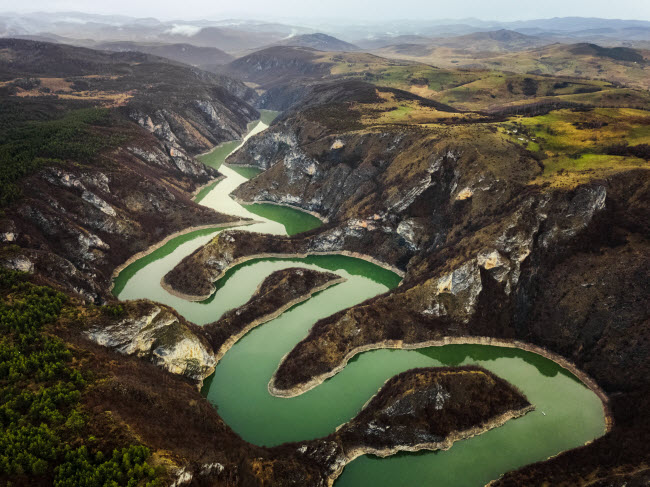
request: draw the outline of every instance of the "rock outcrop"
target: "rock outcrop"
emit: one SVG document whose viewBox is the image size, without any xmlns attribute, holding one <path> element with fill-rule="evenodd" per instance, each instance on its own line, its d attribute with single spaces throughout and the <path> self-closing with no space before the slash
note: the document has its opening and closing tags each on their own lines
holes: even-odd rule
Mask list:
<svg viewBox="0 0 650 487">
<path fill-rule="evenodd" d="M 375 298 L 370 303 L 344 311 L 317 323 L 306 339 L 297 345 L 280 366 L 276 378 L 276 388 L 298 388 L 316 376 L 326 376 L 352 355 L 372 344 L 379 344 L 388 340 L 399 340 L 406 344 L 423 343 L 449 336 L 491 336 L 529 340 L 530 308 L 544 304 L 529 297 L 540 284 L 541 269 L 562 256 L 566 258 L 583 245 L 585 232 L 593 236 L 606 216 L 607 188 L 602 185 L 586 185 L 568 193 L 562 191 L 532 194 L 509 213 L 504 214 L 487 228 L 442 248 L 436 253 L 418 256 L 411 261 L 403 285 L 392 293 Z M 358 325 L 363 332 L 348 338 L 344 332 L 351 323 Z M 532 342 L 546 346 L 558 339 L 549 335 L 540 342 L 542 334 Z M 390 309 L 400 311 L 401 319 L 385 320 Z M 383 310 L 381 323 L 369 318 L 378 309 Z M 334 360 L 329 343 L 337 346 Z M 306 359 L 309 364 L 310 372 L 302 365 Z"/>
<path fill-rule="evenodd" d="M 2 103 L 23 114 L 6 125 L 22 127 L 41 120 L 58 119 L 63 115 L 75 122 L 80 104 L 107 115 L 75 133 L 75 140 L 95 134 L 103 140 L 102 149 L 82 151 L 71 160 L 61 157 L 44 158 L 22 177 L 15 190 L 23 195 L 4 210 L 0 220 L 0 241 L 41 253 L 39 262 L 49 260 L 51 269 L 41 266 L 39 271 L 57 285 L 98 303 L 106 299 L 113 269 L 135 254 L 162 240 L 168 235 L 192 226 L 223 223 L 235 220 L 195 204 L 190 199 L 194 191 L 217 177 L 218 172 L 195 160 L 193 156 L 227 140 L 239 139 L 246 132 L 248 123 L 260 116 L 251 105 L 256 99 L 256 93 L 239 81 L 140 53 L 110 53 L 64 45 L 13 39 L 1 39 L 0 46 L 7 55 L 0 60 L 0 65 L 7 76 L 52 79 L 60 79 L 60 91 L 21 93 L 5 89 L 0 95 Z M 65 146 L 66 126 L 62 125 L 47 136 Z M 52 254 L 51 259 L 43 259 L 42 251 Z"/>
<path fill-rule="evenodd" d="M 190 195 L 198 185 L 215 177 L 217 172 L 188 158 L 181 167 L 170 155 L 165 153 L 155 139 L 145 137 L 139 141 L 105 156 L 103 169 L 93 167 L 71 168 L 54 167 L 46 168 L 25 180 L 25 196 L 5 211 L 3 223 L 10 231 L 5 232 L 5 240 L 22 247 L 25 253 L 39 252 L 40 272 L 57 284 L 92 301 L 102 302 L 107 296 L 113 269 L 137 253 L 187 226 L 226 223 L 233 219 L 191 202 Z M 51 258 L 45 258 L 44 252 L 51 253 Z"/>
<path fill-rule="evenodd" d="M 200 384 L 208 376 L 213 373 L 216 363 L 210 344 L 202 337 L 199 328 L 186 322 L 168 307 L 147 301 L 132 301 L 117 305 L 110 305 L 107 310 L 85 320 L 87 329 L 85 333 L 92 341 L 126 355 L 134 355 L 146 359 L 172 373 L 186 377 Z M 111 310 L 117 310 L 112 315 Z"/>
<path fill-rule="evenodd" d="M 201 327 L 188 322 L 167 306 L 145 300 L 129 301 L 119 304 L 115 302 L 100 308 L 92 308 L 84 323 L 85 335 L 94 342 L 123 354 L 138 356 L 174 374 L 183 376 L 199 384 L 213 372 L 218 362 L 231 347 L 251 329 L 275 318 L 291 307 L 309 298 L 313 294 L 343 281 L 341 277 L 336 274 L 295 267 L 275 271 L 263 281 L 247 303 L 229 311 L 217 321 Z M 33 272 L 34 263 L 20 254 L 12 255 L 6 252 L 0 255 L 0 260 L 6 267 L 11 265 L 27 272 Z"/>
<path fill-rule="evenodd" d="M 341 370 L 352 356 L 365 350 L 384 347 L 413 347 L 453 340 L 487 337 L 532 344 L 558 355 L 589 375 L 611 398 L 614 426 L 611 432 L 583 449 L 573 450 L 537 467 L 524 469 L 522 475 L 510 474 L 508 486 L 526 483 L 537 472 L 544 478 L 571 478 L 570 484 L 589 477 L 606 478 L 599 466 L 609 450 L 623 448 L 626 460 L 605 462 L 636 473 L 648 448 L 636 440 L 639 431 L 647 431 L 645 416 L 634 404 L 648 405 L 641 397 L 649 390 L 647 353 L 648 311 L 646 306 L 650 273 L 647 211 L 650 189 L 647 167 L 631 168 L 613 166 L 607 174 L 586 170 L 557 180 L 541 177 L 545 162 L 504 139 L 498 132 L 499 124 L 433 125 L 426 128 L 363 123 L 358 114 L 365 113 L 361 103 L 308 108 L 288 114 L 250 142 L 255 154 L 244 147 L 229 162 L 254 164 L 267 170 L 237 190 L 239 199 L 285 203 L 318 212 L 329 219 L 329 225 L 309 237 L 314 240 L 350 227 L 350 222 L 383 229 L 382 245 L 362 246 L 362 240 L 348 240 L 342 248 L 377 257 L 406 271 L 401 287 L 317 322 L 307 337 L 283 359 L 270 386 L 277 395 L 293 395 L 308 389 Z M 574 458 L 581 465 L 573 474 L 565 472 Z M 352 336 L 347 330 L 360 329 Z"/>
</svg>

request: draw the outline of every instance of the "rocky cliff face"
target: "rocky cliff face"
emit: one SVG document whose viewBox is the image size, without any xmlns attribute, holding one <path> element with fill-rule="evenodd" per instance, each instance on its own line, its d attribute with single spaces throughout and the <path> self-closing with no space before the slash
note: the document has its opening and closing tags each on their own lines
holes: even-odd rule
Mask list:
<svg viewBox="0 0 650 487">
<path fill-rule="evenodd" d="M 237 190 L 240 200 L 273 201 L 320 212 L 331 220 L 328 228 L 315 233 L 341 231 L 357 220 L 360 232 L 384 231 L 383 245 L 407 250 L 404 254 L 381 251 L 384 257 L 402 255 L 402 261 L 388 261 L 407 270 L 402 287 L 320 321 L 281 363 L 272 385 L 281 394 L 302 390 L 335 373 L 356 353 L 371 347 L 415 345 L 448 337 L 481 336 L 515 339 L 541 346 L 562 355 L 593 377 L 612 397 L 616 429 L 585 449 L 566 453 L 564 457 L 527 472 L 553 476 L 573 459 L 581 463 L 571 482 L 594 475 L 603 452 L 619 443 L 631 460 L 609 463 L 634 472 L 647 449 L 634 439 L 634 428 L 645 430 L 643 414 L 624 414 L 648 388 L 647 342 L 640 338 L 648 334 L 646 298 L 650 276 L 647 209 L 650 198 L 650 185 L 646 169 L 615 170 L 605 179 L 584 173 L 571 184 L 538 184 L 543 164 L 500 136 L 495 124 L 435 125 L 424 129 L 386 124 L 365 124 L 353 114 L 363 110 L 352 104 L 342 108 L 311 108 L 285 116 L 235 155 L 229 162 L 257 165 L 267 171 Z M 342 245 L 346 250 L 373 253 L 373 248 L 360 247 L 359 240 L 350 240 Z M 341 115 L 338 124 L 329 110 Z"/>
<path fill-rule="evenodd" d="M 23 196 L 5 209 L 0 221 L 0 242 L 22 247 L 22 266 L 49 278 L 54 283 L 91 301 L 101 302 L 106 298 L 113 269 L 135 254 L 175 232 L 190 226 L 223 223 L 233 219 L 192 203 L 191 196 L 196 189 L 217 177 L 218 172 L 193 159 L 194 155 L 226 140 L 238 139 L 245 133 L 248 123 L 260 115 L 251 105 L 257 94 L 239 81 L 143 54 L 106 52 L 38 42 L 4 39 L 0 44 L 6 55 L 0 61 L 7 78 L 30 77 L 32 85 L 11 86 L 0 94 L 7 107 L 3 127 L 16 125 L 22 128 L 42 119 L 55 121 L 66 115 L 73 121 L 78 107 L 110 106 L 109 116 L 86 131 L 110 142 L 96 156 L 33 163 L 35 170 L 27 172 L 19 184 Z M 54 90 L 45 86 L 44 80 L 55 80 Z M 62 124 L 60 139 L 68 137 Z M 10 252 L 15 261 L 16 249 Z"/>
<path fill-rule="evenodd" d="M 382 247 L 376 241 L 384 241 L 401 260 L 390 262 L 405 268 L 409 259 L 420 253 L 438 248 L 468 227 L 478 228 L 487 225 L 505 204 L 516 205 L 523 191 L 529 191 L 525 183 L 541 171 L 538 164 L 501 139 L 488 127 L 446 127 L 433 131 L 387 127 L 339 131 L 317 120 L 307 111 L 276 123 L 267 131 L 251 139 L 248 144 L 229 159 L 229 163 L 255 165 L 267 171 L 235 190 L 235 196 L 244 201 L 268 201 L 296 206 L 322 214 L 343 233 L 355 228 L 357 234 L 374 235 L 371 246 L 348 249 L 372 254 Z M 383 261 L 388 253 L 383 249 L 376 257 Z M 475 150 L 478 144 L 481 148 L 480 156 Z"/>
<path fill-rule="evenodd" d="M 212 374 L 218 361 L 247 332 L 279 315 L 292 306 L 308 298 L 314 293 L 341 282 L 342 278 L 332 273 L 299 268 L 289 268 L 274 272 L 265 279 L 247 303 L 226 313 L 217 321 L 201 327 L 188 322 L 167 306 L 145 300 L 129 301 L 119 304 L 115 302 L 104 307 L 91 307 L 84 311 L 84 335 L 94 342 L 125 355 L 133 355 L 149 361 L 173 374 L 182 376 L 200 385 L 205 378 Z M 12 255 L 6 250 L 4 256 L 0 255 L 0 261 L 4 266 L 27 272 L 34 272 L 33 262 L 21 254 Z"/>
<path fill-rule="evenodd" d="M 647 182 L 636 182 L 632 174 L 615 183 L 586 185 L 569 192 L 561 191 L 531 194 L 515 208 L 481 231 L 461 238 L 433 253 L 416 255 L 410 263 L 404 285 L 388 296 L 375 298 L 371 307 L 353 308 L 318 323 L 309 338 L 298 345 L 281 366 L 278 377 L 291 370 L 285 377 L 293 376 L 296 365 L 308 356 L 314 370 L 302 373 L 303 381 L 332 369 L 344 356 L 360 346 L 389 339 L 415 343 L 449 335 L 488 335 L 527 339 L 562 352 L 579 361 L 593 356 L 584 352 L 586 347 L 603 346 L 610 339 L 617 343 L 620 332 L 609 328 L 605 316 L 614 317 L 619 309 L 627 309 L 625 327 L 632 337 L 643 330 L 643 310 L 636 298 L 645 286 L 639 287 L 647 274 L 647 259 L 643 258 L 633 263 L 633 255 L 639 256 L 647 245 L 637 232 L 644 230 L 634 216 L 635 207 L 648 191 Z M 373 308 L 382 310 L 382 315 L 398 308 L 405 318 L 374 323 L 369 314 Z M 330 355 L 328 343 L 346 344 L 336 360 L 316 366 L 315 357 Z M 577 299 L 563 305 L 557 292 L 558 285 L 563 288 L 573 287 Z M 344 334 L 352 321 L 367 331 L 353 339 Z M 601 272 L 614 272 L 620 280 L 618 286 L 595 277 Z M 612 370 L 595 372 L 591 365 L 586 368 L 605 384 L 611 380 Z M 610 296 L 611 302 L 596 304 L 600 292 Z M 588 271 L 580 278 L 587 262 L 601 269 Z M 641 366 L 637 352 L 626 356 L 626 362 L 637 356 L 635 367 Z M 553 313 L 553 318 L 543 318 L 539 313 L 551 313 L 550 309 L 565 310 Z M 620 361 L 619 351 L 611 350 L 610 360 Z M 626 228 L 604 230 L 607 225 L 614 225 L 614 221 Z M 583 328 L 585 318 L 597 328 Z M 630 209 L 625 216 L 619 213 L 624 206 Z M 617 369 L 622 372 L 630 366 L 630 362 Z M 626 185 L 631 193 L 618 193 Z M 287 384 L 303 382 L 292 377 Z M 564 279 L 570 279 L 571 284 L 559 285 Z M 591 315 L 593 306 L 601 311 Z M 422 322 L 423 326 L 414 327 L 410 324 Z M 624 293 L 631 293 L 628 299 L 622 297 Z"/>
<path fill-rule="evenodd" d="M 169 234 L 192 225 L 224 223 L 232 219 L 195 204 L 190 199 L 190 195 L 197 186 L 214 178 L 217 172 L 196 162 L 180 150 L 166 151 L 156 139 L 143 136 L 104 156 L 101 165 L 82 167 L 49 167 L 35 174 L 24 182 L 24 197 L 6 211 L 2 223 L 4 230 L 0 236 L 3 242 L 16 244 L 25 249 L 24 257 L 37 266 L 40 272 L 62 286 L 92 301 L 101 301 L 107 294 L 113 269 L 134 254 L 161 240 Z"/>
<path fill-rule="evenodd" d="M 211 346 L 197 333 L 196 327 L 191 326 L 183 319 L 167 307 L 147 301 L 132 301 L 119 306 L 120 312 L 116 313 L 118 317 L 110 318 L 103 313 L 86 320 L 87 329 L 86 334 L 91 340 L 100 345 L 105 346 L 125 355 L 135 355 L 148 360 L 173 374 L 181 375 L 199 383 L 213 372 L 216 365 Z"/>
<path fill-rule="evenodd" d="M 208 150 L 222 142 L 241 138 L 245 134 L 248 123 L 260 117 L 259 113 L 247 103 L 222 87 L 215 87 L 212 93 L 191 99 L 187 99 L 172 104 L 160 103 L 157 98 L 149 99 L 142 96 L 132 102 L 123 109 L 128 117 L 162 141 L 168 151 L 187 152 L 194 155 Z M 253 98 L 243 87 L 233 86 L 233 91 L 248 99 Z M 235 83 L 232 79 L 227 83 Z"/>
<path fill-rule="evenodd" d="M 110 53 L 64 45 L 14 39 L 2 39 L 0 45 L 6 55 L 0 62 L 8 80 L 29 77 L 37 82 L 33 89 L 14 88 L 14 93 L 29 98 L 46 95 L 57 100 L 62 94 L 70 102 L 82 101 L 100 104 L 108 100 L 118 100 L 111 105 L 119 107 L 127 117 L 153 133 L 172 147 L 181 148 L 192 154 L 206 151 L 221 142 L 240 138 L 245 133 L 248 122 L 259 118 L 259 114 L 252 106 L 257 100 L 256 92 L 237 80 L 172 62 L 166 59 L 141 53 L 127 52 Z M 57 92 L 41 86 L 40 77 L 51 79 L 65 78 L 56 84 Z"/>
</svg>

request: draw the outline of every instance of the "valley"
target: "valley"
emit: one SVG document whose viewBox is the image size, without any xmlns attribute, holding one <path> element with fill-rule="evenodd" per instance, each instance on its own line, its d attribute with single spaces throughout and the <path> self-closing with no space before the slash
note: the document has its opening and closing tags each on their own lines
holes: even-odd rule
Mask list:
<svg viewBox="0 0 650 487">
<path fill-rule="evenodd" d="M 640 21 L 608 21 L 611 29 L 573 30 L 568 20 L 493 23 L 487 28 L 458 24 L 403 31 L 396 20 L 390 35 L 345 23 L 327 32 L 275 22 L 199 21 L 188 23 L 96 16 L 70 17 L 6 14 L 0 20 L 0 154 L 0 424 L 0 485 L 394 486 L 644 485 L 648 481 L 649 313 L 650 96 L 648 51 Z M 574 25 L 595 26 L 603 19 L 573 19 Z"/>
<path fill-rule="evenodd" d="M 258 444 L 273 445 L 327 435 L 338 425 L 350 419 L 357 409 L 383 381 L 401 371 L 419 367 L 463 363 L 478 364 L 492 371 L 496 360 L 499 375 L 536 398 L 537 407 L 542 407 L 549 416 L 538 414 L 515 438 L 493 438 L 494 443 L 505 442 L 515 445 L 527 437 L 539 438 L 549 426 L 551 412 L 561 407 L 564 420 L 581 422 L 585 427 L 574 431 L 573 439 L 566 438 L 560 441 L 575 441 L 575 446 L 602 432 L 604 417 L 601 401 L 568 372 L 552 362 L 530 352 L 510 352 L 499 347 L 454 345 L 424 349 L 422 353 L 404 352 L 402 357 L 377 351 L 347 367 L 339 380 L 326 382 L 313 391 L 301 392 L 287 404 L 287 400 L 273 397 L 283 391 L 267 391 L 267 383 L 279 360 L 308 329 L 315 320 L 396 286 L 400 279 L 390 272 L 348 257 L 314 255 L 303 258 L 257 258 L 230 268 L 216 282 L 216 292 L 210 293 L 210 300 L 197 303 L 175 299 L 152 288 L 162 273 L 204 240 L 198 237 L 191 247 L 187 245 L 165 258 L 151 261 L 130 277 L 118 295 L 120 299 L 148 298 L 167 303 L 199 325 L 213 319 L 253 292 L 260 278 L 276 270 L 298 265 L 307 269 L 328 269 L 344 277 L 345 281 L 293 308 L 248 334 L 221 358 L 214 375 L 206 379 L 203 392 L 218 408 L 221 416 L 246 440 Z M 450 478 L 448 485 L 463 485 L 469 480 L 464 477 L 451 482 L 453 469 L 472 462 L 470 454 L 464 457 L 455 457 L 446 468 L 424 456 L 404 463 L 382 480 L 368 467 L 357 475 L 374 479 L 375 485 L 391 485 L 392 479 L 409 477 L 415 483 L 423 481 L 433 467 L 439 476 Z M 500 473 L 499 468 L 511 468 L 513 457 L 509 448 L 507 455 L 495 455 L 482 471 L 473 470 L 474 480 L 486 482 Z M 522 464 L 551 455 L 555 448 L 563 449 L 549 437 L 537 449 L 527 448 L 528 456 L 521 458 Z M 548 394 L 548 380 L 563 392 L 557 396 Z M 337 484 L 354 485 L 354 480 L 346 480 L 347 467 Z M 589 422 L 584 416 L 586 404 L 590 405 Z M 421 476 L 413 476 L 414 461 Z M 254 356 L 254 369 L 247 365 Z M 572 414 L 568 409 L 569 403 L 575 406 Z M 545 375 L 557 378 L 542 380 Z M 218 184 L 227 184 L 229 178 Z M 484 445 L 486 451 L 494 448 Z"/>
</svg>

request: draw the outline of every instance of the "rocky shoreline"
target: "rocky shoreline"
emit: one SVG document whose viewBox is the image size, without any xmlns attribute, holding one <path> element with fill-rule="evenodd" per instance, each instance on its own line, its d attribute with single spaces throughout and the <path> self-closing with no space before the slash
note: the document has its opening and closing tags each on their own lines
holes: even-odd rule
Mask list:
<svg viewBox="0 0 650 487">
<path fill-rule="evenodd" d="M 220 175 L 213 179 L 203 184 L 198 186 L 192 193 L 192 199 L 194 200 L 199 194 L 202 190 L 208 187 L 213 184 L 217 183 L 225 179 L 224 175 L 220 174 Z"/>
<path fill-rule="evenodd" d="M 251 225 L 258 222 L 251 220 L 238 220 L 231 222 L 219 223 L 203 225 L 189 227 L 169 235 L 162 240 L 152 245 L 146 249 L 133 255 L 123 263 L 116 267 L 113 272 L 111 278 L 111 283 L 108 289 L 109 293 L 114 288 L 114 280 L 124 269 L 138 260 L 148 255 L 154 251 L 160 248 L 175 238 L 196 231 L 214 228 L 214 229 L 227 228 L 237 226 Z"/>
<path fill-rule="evenodd" d="M 535 353 L 553 361 L 573 374 L 587 387 L 598 396 L 602 404 L 606 427 L 606 432 L 611 431 L 614 423 L 613 417 L 609 408 L 609 399 L 607 395 L 597 383 L 584 372 L 563 357 L 542 347 L 517 340 L 511 340 L 488 337 L 479 337 L 475 336 L 457 337 L 450 336 L 445 338 L 415 343 L 405 343 L 400 340 L 387 340 L 379 343 L 369 344 L 356 348 L 346 355 L 343 361 L 331 371 L 320 375 L 305 383 L 299 384 L 289 389 L 280 389 L 274 386 L 279 368 L 275 371 L 268 384 L 269 393 L 277 397 L 289 398 L 298 396 L 316 387 L 326 380 L 341 372 L 350 360 L 355 356 L 366 351 L 382 349 L 403 349 L 407 350 L 456 344 L 465 345 L 471 344 L 497 346 L 501 347 L 514 348 Z M 281 359 L 283 363 L 288 354 Z"/>
<path fill-rule="evenodd" d="M 204 379 L 213 373 L 218 362 L 231 347 L 251 329 L 275 318 L 291 307 L 319 292 L 346 280 L 335 274 L 299 268 L 288 268 L 273 273 L 260 284 L 247 303 L 226 313 L 220 320 L 200 327 L 185 320 L 169 307 L 146 300 L 133 300 L 121 302 L 114 316 L 104 313 L 97 313 L 87 318 L 86 336 L 96 343 L 113 349 L 125 355 L 137 355 L 174 374 L 183 376 L 197 383 L 199 389 Z M 293 297 L 288 302 L 281 301 Z M 224 333 L 231 333 L 224 338 Z"/>
<path fill-rule="evenodd" d="M 274 272 L 259 285 L 248 302 L 241 306 L 230 311 L 217 321 L 203 326 L 201 330 L 213 347 L 214 356 L 217 364 L 228 350 L 252 329 L 276 318 L 292 307 L 308 299 L 315 294 L 335 285 L 346 281 L 346 279 L 335 274 L 322 272 L 299 268 L 290 268 Z M 216 338 L 217 333 L 224 327 L 230 325 L 232 320 L 239 318 L 249 308 L 255 308 L 251 313 L 256 314 L 270 306 L 262 301 L 266 300 L 285 299 L 297 293 L 298 295 L 278 306 L 278 302 L 273 304 L 275 308 L 272 312 L 263 314 L 254 318 L 242 327 L 235 326 L 235 330 L 221 343 Z M 305 283 L 312 279 L 316 285 L 309 286 Z M 287 286 L 282 286 L 284 282 Z M 279 283 L 275 281 L 284 281 Z"/>
<path fill-rule="evenodd" d="M 276 258 L 285 259 L 298 258 L 303 259 L 310 256 L 327 255 L 340 255 L 357 258 L 374 264 L 393 272 L 399 276 L 404 278 L 405 272 L 384 262 L 378 260 L 371 256 L 349 251 L 333 251 L 331 252 L 284 253 L 260 253 L 247 256 L 241 257 L 233 261 L 222 271 L 217 279 L 212 283 L 216 282 L 224 276 L 226 272 L 239 265 L 251 260 Z M 175 296 L 191 301 L 202 301 L 209 298 L 214 292 L 214 285 L 211 292 L 204 295 L 191 295 L 175 290 L 166 280 L 166 275 L 161 280 L 160 285 L 167 291 Z"/>
<path fill-rule="evenodd" d="M 522 417 L 528 413 L 535 410 L 534 404 L 523 408 L 506 412 L 481 426 L 473 427 L 466 430 L 455 432 L 440 442 L 423 443 L 412 445 L 401 445 L 393 448 L 377 449 L 370 447 L 360 447 L 349 451 L 346 455 L 346 465 L 362 455 L 372 455 L 384 458 L 394 455 L 401 452 L 417 452 L 423 450 L 435 451 L 436 450 L 449 450 L 455 442 L 471 438 L 482 434 L 493 429 L 501 426 L 510 420 Z M 335 481 L 343 471 L 344 466 L 334 474 L 330 475 L 328 486 L 333 486 Z"/>
<path fill-rule="evenodd" d="M 436 367 L 410 369 L 388 379 L 351 420 L 338 427 L 335 432 L 324 438 L 299 444 L 298 452 L 316 462 L 326 474 L 330 487 L 342 472 L 347 464 L 362 455 L 369 454 L 386 457 L 403 451 L 412 452 L 423 450 L 447 450 L 457 441 L 475 436 L 502 425 L 508 421 L 522 416 L 535 409 L 519 390 L 493 373 L 476 366 Z M 466 407 L 468 400 L 482 402 L 481 410 Z"/>
</svg>

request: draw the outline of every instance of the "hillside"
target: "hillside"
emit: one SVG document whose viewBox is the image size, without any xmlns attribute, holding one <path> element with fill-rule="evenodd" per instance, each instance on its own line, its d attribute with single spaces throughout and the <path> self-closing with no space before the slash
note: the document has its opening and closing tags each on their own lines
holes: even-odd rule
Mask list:
<svg viewBox="0 0 650 487">
<path fill-rule="evenodd" d="M 187 43 L 201 47 L 213 47 L 231 53 L 256 48 L 274 43 L 281 40 L 287 36 L 283 32 L 265 31 L 250 31 L 228 27 L 209 26 L 198 29 L 189 35 L 185 33 L 176 33 L 172 30 L 160 36 L 161 40 L 172 43 Z"/>
<path fill-rule="evenodd" d="M 255 85 L 261 95 L 259 107 L 284 110 L 292 105 L 313 95 L 315 89 L 313 84 L 344 79 L 365 82 L 378 86 L 394 88 L 462 110 L 481 111 L 493 113 L 501 111 L 510 112 L 533 110 L 540 106 L 564 106 L 568 104 L 585 104 L 595 106 L 621 106 L 640 108 L 650 107 L 650 93 L 633 84 L 633 79 L 644 73 L 645 67 L 607 58 L 603 62 L 617 63 L 621 76 L 627 80 L 629 87 L 622 87 L 618 83 L 578 77 L 571 71 L 567 74 L 517 74 L 501 65 L 488 69 L 468 69 L 440 68 L 417 61 L 389 59 L 372 54 L 356 52 L 321 52 L 300 48 L 278 47 L 260 51 L 236 60 L 223 68 L 224 72 Z M 562 65 L 562 52 L 579 62 L 580 48 L 577 55 L 562 49 L 559 53 L 543 58 L 549 65 Z M 599 48 L 601 53 L 608 53 L 612 56 L 630 55 L 627 50 Z M 513 54 L 524 56 L 531 51 Z M 559 45 L 547 48 L 563 47 Z"/>
<path fill-rule="evenodd" d="M 292 238 L 255 236 L 240 250 L 259 254 L 268 249 L 297 249 L 301 252 L 348 251 L 367 255 L 406 271 L 405 281 L 398 289 L 321 320 L 280 364 L 272 384 L 282 395 L 302 391 L 337 372 L 351 356 L 369 348 L 432 343 L 445 337 L 488 337 L 529 342 L 564 356 L 594 378 L 612 398 L 614 430 L 590 445 L 506 476 L 501 485 L 544 482 L 579 485 L 594 479 L 607 479 L 611 468 L 635 479 L 647 455 L 647 447 L 639 443 L 638 431 L 648 431 L 645 419 L 648 364 L 643 337 L 648 333 L 644 300 L 648 279 L 647 207 L 649 186 L 647 111 L 622 108 L 578 108 L 473 122 L 472 114 L 446 112 L 378 90 L 378 99 L 351 98 L 320 106 L 298 107 L 234 155 L 229 163 L 258 165 L 266 171 L 235 191 L 242 201 L 266 201 L 295 205 L 329 218 L 328 228 Z M 223 247 L 227 232 L 183 261 L 184 269 L 202 268 L 204 258 L 216 263 L 235 253 Z M 603 459 L 611 448 L 626 449 L 622 457 Z M 629 413 L 633 404 L 639 404 L 638 413 Z"/>
<path fill-rule="evenodd" d="M 383 47 L 406 44 L 420 44 L 425 45 L 431 43 L 432 38 L 419 35 L 400 35 L 396 36 L 379 36 L 356 40 L 354 44 L 365 50 L 371 50 L 378 49 Z"/>
<path fill-rule="evenodd" d="M 98 44 L 94 47 L 97 49 L 120 52 L 137 51 L 169 59 L 193 66 L 214 66 L 228 63 L 234 59 L 232 56 L 221 50 L 213 47 L 198 47 L 187 43 L 181 44 L 150 44 L 131 42 L 112 42 Z"/>
<path fill-rule="evenodd" d="M 562 76 L 569 76 L 586 79 L 602 79 L 635 88 L 649 89 L 648 76 L 650 54 L 644 50 L 621 47 L 613 48 L 606 48 L 592 44 L 554 44 L 542 47 L 507 53 L 499 52 L 484 54 L 447 46 L 437 47 L 425 47 L 420 45 L 392 46 L 376 50 L 376 54 L 386 57 L 411 60 L 435 65 L 440 67 L 458 69 L 486 69 L 531 74 Z"/>
<path fill-rule="evenodd" d="M 280 46 L 267 48 L 237 59 L 225 66 L 221 72 L 250 83 L 271 87 L 276 84 L 282 84 L 292 79 L 313 78 L 318 79 L 328 74 L 330 67 L 329 62 L 320 62 L 320 52 L 309 48 L 302 48 Z"/>
<path fill-rule="evenodd" d="M 326 34 L 320 33 L 316 33 L 314 34 L 306 34 L 294 36 L 276 43 L 273 45 L 284 46 L 288 46 L 309 48 L 321 51 L 358 51 L 359 47 Z"/>
<path fill-rule="evenodd" d="M 0 38 L 0 357 L 0 485 L 182 485 L 330 487 L 344 469 L 377 468 L 378 458 L 354 459 L 425 450 L 454 450 L 429 458 L 452 460 L 439 480 L 465 481 L 458 465 L 474 468 L 486 444 L 504 445 L 504 434 L 531 423 L 554 439 L 552 452 L 521 459 L 494 447 L 505 462 L 483 472 L 490 485 L 641 486 L 650 482 L 650 339 L 650 52 L 630 46 L 597 45 L 583 40 L 630 28 L 644 29 L 646 22 L 572 18 L 517 22 L 393 20 L 383 25 L 333 25 L 331 31 L 377 49 L 370 53 L 336 37 L 288 25 L 236 19 L 162 22 L 155 19 L 68 13 L 0 16 L 0 30 L 37 39 Z M 65 44 L 72 33 L 97 33 L 97 49 Z M 569 439 L 579 426 L 566 418 L 590 424 L 587 439 Z M 541 396 L 552 388 L 558 402 L 545 403 Z M 546 44 L 560 35 L 580 42 Z M 369 483 L 366 471 L 353 486 Z M 537 445 L 549 439 L 526 434 Z"/>
<path fill-rule="evenodd" d="M 434 39 L 427 45 L 433 48 L 440 47 L 444 47 L 466 51 L 475 52 L 510 52 L 523 50 L 541 46 L 551 43 L 543 38 L 527 35 L 514 31 L 503 29 L 498 31 L 478 32 L 461 36 Z"/>
<path fill-rule="evenodd" d="M 220 142 L 241 137 L 250 121 L 258 117 L 258 112 L 246 102 L 254 100 L 255 94 L 239 82 L 140 53 L 111 53 L 62 45 L 9 39 L 0 41 L 0 67 L 4 80 L 1 87 L 0 144 L 3 216 L 0 220 L 2 241 L 21 245 L 28 254 L 25 261 L 64 287 L 99 303 L 105 298 L 113 269 L 130 256 L 190 223 L 198 225 L 228 222 L 229 218 L 192 203 L 189 198 L 197 188 L 215 178 L 217 173 L 197 162 L 191 157 Z M 7 256 L 10 262 L 17 262 L 17 257 Z"/>
</svg>

